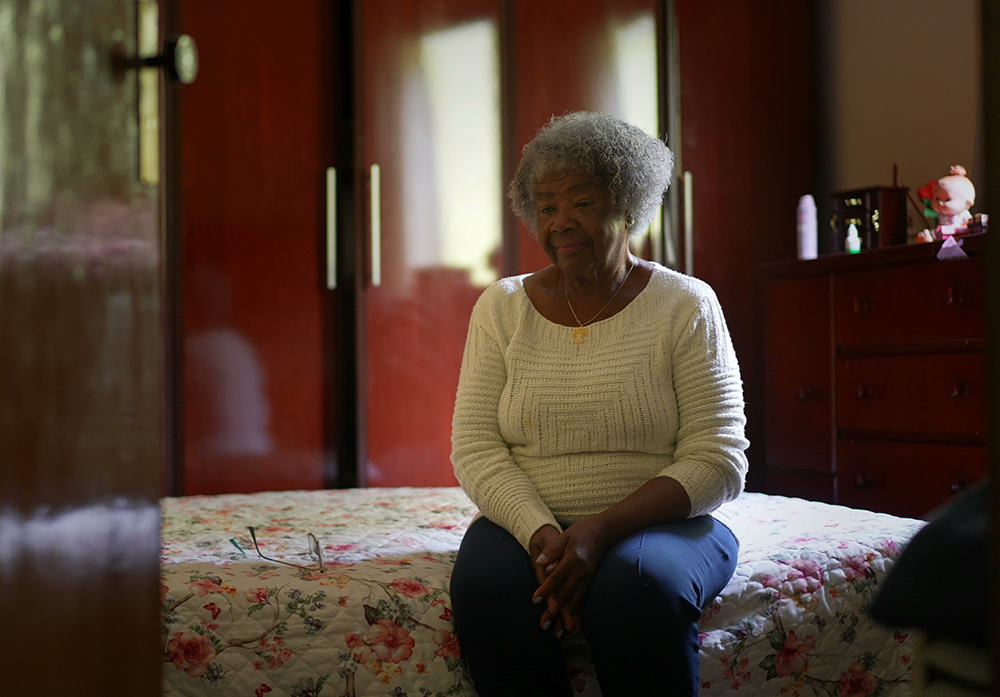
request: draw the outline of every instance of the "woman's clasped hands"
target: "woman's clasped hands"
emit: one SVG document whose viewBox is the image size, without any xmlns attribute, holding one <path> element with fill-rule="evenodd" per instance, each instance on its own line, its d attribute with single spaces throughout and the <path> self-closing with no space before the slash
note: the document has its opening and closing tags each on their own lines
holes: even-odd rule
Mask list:
<svg viewBox="0 0 1000 697">
<path fill-rule="evenodd" d="M 582 628 L 579 613 L 602 559 L 610 544 L 606 533 L 595 516 L 571 526 L 561 533 L 551 525 L 544 525 L 530 539 L 530 551 L 534 570 L 540 585 L 533 595 L 534 604 L 545 603 L 546 607 L 541 616 L 542 630 L 552 629 L 560 639 L 566 631 L 579 632 Z"/>
</svg>

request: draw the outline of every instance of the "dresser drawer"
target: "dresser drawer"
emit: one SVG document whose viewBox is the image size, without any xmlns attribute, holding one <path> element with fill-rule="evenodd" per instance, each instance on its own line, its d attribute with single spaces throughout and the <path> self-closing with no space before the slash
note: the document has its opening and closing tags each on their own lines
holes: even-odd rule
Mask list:
<svg viewBox="0 0 1000 697">
<path fill-rule="evenodd" d="M 829 487 L 832 492 L 833 444 L 830 434 L 833 421 L 833 363 L 830 339 L 830 282 L 825 276 L 775 282 L 767 288 L 765 298 L 766 349 L 765 366 L 766 390 L 765 396 L 767 455 L 768 467 L 778 469 L 801 469 L 826 472 Z M 802 322 L 803 316 L 811 318 L 809 323 Z"/>
<path fill-rule="evenodd" d="M 802 469 L 778 469 L 769 467 L 767 474 L 767 492 L 771 494 L 824 502 L 832 504 L 836 503 L 835 492 L 835 475 L 831 472 L 815 472 Z"/>
<path fill-rule="evenodd" d="M 851 507 L 868 509 L 902 516 L 922 518 L 956 494 L 961 492 L 984 477 L 987 470 L 987 447 L 905 443 L 850 441 L 839 441 L 837 451 L 837 503 Z"/>
<path fill-rule="evenodd" d="M 834 303 L 835 341 L 838 346 L 917 343 L 985 339 L 984 261 L 979 257 L 961 260 L 856 271 L 836 275 L 834 279 Z"/>
<path fill-rule="evenodd" d="M 985 434 L 986 411 L 985 382 L 985 353 L 968 353 L 880 356 L 870 356 L 838 359 L 836 370 L 836 410 L 838 431 L 861 430 L 964 434 Z"/>
</svg>

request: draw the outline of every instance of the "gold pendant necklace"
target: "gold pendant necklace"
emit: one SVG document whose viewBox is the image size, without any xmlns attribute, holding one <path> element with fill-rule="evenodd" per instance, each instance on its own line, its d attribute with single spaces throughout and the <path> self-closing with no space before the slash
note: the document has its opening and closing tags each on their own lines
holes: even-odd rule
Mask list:
<svg viewBox="0 0 1000 697">
<path fill-rule="evenodd" d="M 568 284 L 566 284 L 564 279 L 564 294 L 569 308 L 574 318 L 579 325 L 572 330 L 573 343 L 581 344 L 590 333 L 587 325 L 591 324 L 599 317 L 615 298 L 625 283 L 636 263 L 632 263 L 621 283 L 604 306 L 587 322 L 582 322 L 577 315 L 570 301 L 568 294 Z"/>
</svg>

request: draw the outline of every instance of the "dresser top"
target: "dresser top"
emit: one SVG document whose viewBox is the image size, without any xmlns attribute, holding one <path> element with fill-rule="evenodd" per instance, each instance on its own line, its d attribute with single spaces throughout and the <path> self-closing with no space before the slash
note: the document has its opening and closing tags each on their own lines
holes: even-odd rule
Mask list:
<svg viewBox="0 0 1000 697">
<path fill-rule="evenodd" d="M 842 253 L 825 254 L 814 260 L 784 260 L 762 263 L 758 269 L 762 278 L 766 280 L 858 270 L 867 268 L 934 261 L 944 242 L 939 242 L 888 246 L 870 250 L 864 250 L 856 254 Z M 987 232 L 960 238 L 963 250 L 969 257 L 977 257 L 985 255 L 987 250 Z"/>
</svg>

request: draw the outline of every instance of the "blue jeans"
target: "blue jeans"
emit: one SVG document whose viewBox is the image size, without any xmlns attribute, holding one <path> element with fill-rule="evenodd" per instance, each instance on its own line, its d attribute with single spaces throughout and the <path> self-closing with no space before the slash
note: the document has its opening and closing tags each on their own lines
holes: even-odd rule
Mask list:
<svg viewBox="0 0 1000 697">
<path fill-rule="evenodd" d="M 731 530 L 708 515 L 646 528 L 620 541 L 605 555 L 579 615 L 591 651 L 603 697 L 696 696 L 699 689 L 698 622 L 702 606 L 716 597 L 733 575 L 739 548 Z M 545 605 L 531 603 L 538 585 L 527 551 L 504 529 L 482 516 L 471 525 L 462 542 L 451 581 L 453 610 L 460 645 L 480 697 L 550 697 L 571 695 L 561 643 L 551 632 L 540 629 L 540 617 Z"/>
</svg>

